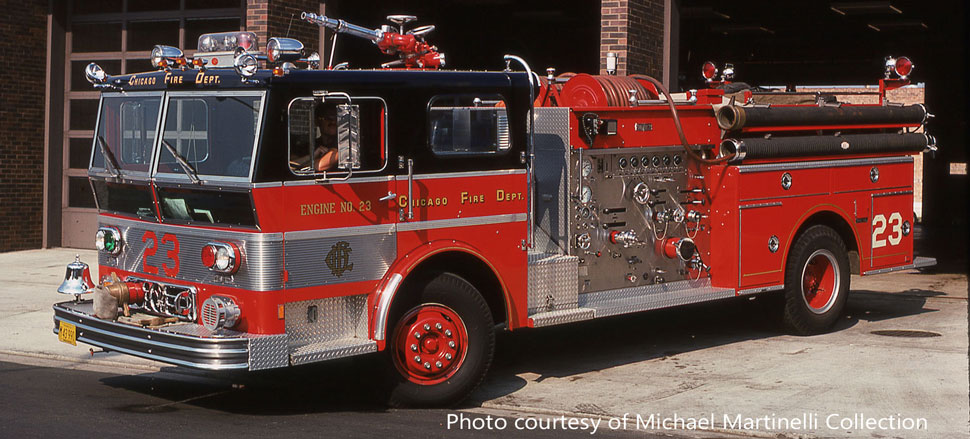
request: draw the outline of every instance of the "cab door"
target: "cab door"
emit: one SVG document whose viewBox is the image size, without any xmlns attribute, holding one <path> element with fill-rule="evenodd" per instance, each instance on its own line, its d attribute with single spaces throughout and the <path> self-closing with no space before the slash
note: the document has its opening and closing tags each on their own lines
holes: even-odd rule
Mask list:
<svg viewBox="0 0 970 439">
<path fill-rule="evenodd" d="M 392 209 L 387 196 L 392 191 L 393 177 L 387 174 L 386 105 L 382 99 L 341 93 L 333 95 L 297 98 L 290 103 L 288 112 L 289 124 L 290 171 L 296 179 L 285 183 L 285 205 L 291 211 L 286 215 L 293 219 L 285 234 L 286 302 L 294 302 L 333 297 L 366 294 L 374 289 L 396 256 L 396 209 Z M 326 109 L 327 105 L 354 106 L 357 111 L 357 131 L 360 147 L 359 163 L 342 168 L 336 165 L 328 169 L 318 167 L 321 132 L 317 120 L 320 115 L 336 115 Z M 312 164 L 298 161 L 306 154 L 312 155 Z"/>
</svg>

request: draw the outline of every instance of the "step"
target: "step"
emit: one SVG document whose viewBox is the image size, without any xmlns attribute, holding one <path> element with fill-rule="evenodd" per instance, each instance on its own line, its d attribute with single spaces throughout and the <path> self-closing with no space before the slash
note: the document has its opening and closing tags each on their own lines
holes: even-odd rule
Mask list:
<svg viewBox="0 0 970 439">
<path fill-rule="evenodd" d="M 533 327 L 537 327 L 550 326 L 580 321 L 592 319 L 595 315 L 593 309 L 589 308 L 575 308 L 571 309 L 565 309 L 538 313 L 530 316 Z"/>
<path fill-rule="evenodd" d="M 709 279 L 705 278 L 696 281 L 686 280 L 666 283 L 580 294 L 578 306 L 595 310 L 596 318 L 609 316 L 677 306 L 706 301 L 735 297 L 735 290 L 728 288 L 719 288 L 711 286 Z"/>
<path fill-rule="evenodd" d="M 373 340 L 358 338 L 347 338 L 342 339 L 312 343 L 293 349 L 290 354 L 290 361 L 291 365 L 298 365 L 363 354 L 377 351 L 377 343 Z"/>
</svg>

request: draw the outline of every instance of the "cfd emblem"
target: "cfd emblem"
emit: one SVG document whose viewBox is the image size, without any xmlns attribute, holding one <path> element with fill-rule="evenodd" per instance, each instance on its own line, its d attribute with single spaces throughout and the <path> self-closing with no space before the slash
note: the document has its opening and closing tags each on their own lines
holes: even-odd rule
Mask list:
<svg viewBox="0 0 970 439">
<path fill-rule="evenodd" d="M 333 245 L 325 260 L 328 267 L 335 276 L 340 277 L 347 271 L 352 271 L 354 264 L 350 262 L 350 256 L 352 249 L 347 241 L 339 241 Z"/>
</svg>

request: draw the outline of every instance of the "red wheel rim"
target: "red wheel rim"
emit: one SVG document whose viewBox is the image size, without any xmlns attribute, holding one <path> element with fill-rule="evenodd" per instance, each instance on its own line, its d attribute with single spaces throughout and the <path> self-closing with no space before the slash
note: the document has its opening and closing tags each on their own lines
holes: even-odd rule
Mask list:
<svg viewBox="0 0 970 439">
<path fill-rule="evenodd" d="M 821 314 L 829 310 L 834 304 L 839 292 L 840 282 L 840 276 L 839 267 L 834 255 L 830 251 L 823 249 L 818 249 L 808 259 L 803 269 L 801 287 L 803 299 L 809 310 L 817 314 Z"/>
<path fill-rule="evenodd" d="M 441 304 L 424 304 L 413 309 L 400 319 L 395 329 L 393 338 L 394 362 L 399 372 L 411 382 L 424 385 L 431 385 L 443 382 L 453 376 L 461 366 L 466 356 L 468 343 L 467 331 L 463 322 L 456 312 Z"/>
</svg>

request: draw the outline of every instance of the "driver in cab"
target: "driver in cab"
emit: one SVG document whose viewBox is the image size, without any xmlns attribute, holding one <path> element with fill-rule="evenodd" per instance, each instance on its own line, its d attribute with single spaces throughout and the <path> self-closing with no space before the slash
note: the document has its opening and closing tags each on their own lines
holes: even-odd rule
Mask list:
<svg viewBox="0 0 970 439">
<path fill-rule="evenodd" d="M 316 134 L 312 156 L 299 157 L 291 160 L 291 166 L 308 171 L 312 160 L 314 173 L 334 169 L 338 160 L 336 106 L 332 105 L 323 105 L 317 108 L 316 117 L 314 122 Z"/>
</svg>

